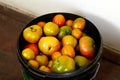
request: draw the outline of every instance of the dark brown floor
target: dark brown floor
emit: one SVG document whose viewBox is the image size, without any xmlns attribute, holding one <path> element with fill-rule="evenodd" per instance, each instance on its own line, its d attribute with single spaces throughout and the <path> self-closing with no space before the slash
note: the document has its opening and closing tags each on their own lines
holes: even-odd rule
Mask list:
<svg viewBox="0 0 120 80">
<path fill-rule="evenodd" d="M 19 62 L 16 54 L 17 54 L 16 42 L 20 32 L 26 23 L 27 22 L 22 22 L 13 18 L 9 17 L 9 16 L 2 13 L 0 13 L 0 80 L 23 80 L 22 74 L 21 71 L 20 64 Z M 120 66 L 117 64 L 111 62 L 105 59 L 102 59 L 101 64 L 101 66 L 99 72 L 98 72 L 96 80 L 120 80 Z"/>
</svg>

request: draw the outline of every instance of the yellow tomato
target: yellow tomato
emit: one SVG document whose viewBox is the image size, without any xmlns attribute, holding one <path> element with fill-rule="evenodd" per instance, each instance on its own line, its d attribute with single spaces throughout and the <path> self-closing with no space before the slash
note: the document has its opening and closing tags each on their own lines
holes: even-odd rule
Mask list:
<svg viewBox="0 0 120 80">
<path fill-rule="evenodd" d="M 75 28 L 80 28 L 78 29 L 83 30 L 85 27 L 86 22 L 84 18 L 76 18 L 73 23 L 72 27 Z"/>
<path fill-rule="evenodd" d="M 34 59 L 35 58 L 35 54 L 33 50 L 29 48 L 26 48 L 22 50 L 22 56 L 27 60 Z"/>
<path fill-rule="evenodd" d="M 74 47 L 72 48 L 75 48 L 77 44 L 77 39 L 71 35 L 67 35 L 63 37 L 62 40 L 62 44 L 63 46 L 66 45 L 70 45 Z"/>
<path fill-rule="evenodd" d="M 31 25 L 31 26 L 24 29 L 23 34 L 24 39 L 30 43 L 37 43 L 40 38 L 42 35 L 42 28 L 37 25 Z"/>
<path fill-rule="evenodd" d="M 39 48 L 42 53 L 46 55 L 51 56 L 53 52 L 55 52 L 59 50 L 60 48 L 60 44 L 59 40 L 55 37 L 51 36 L 47 36 L 43 37 L 39 40 L 38 45 Z"/>
<path fill-rule="evenodd" d="M 46 55 L 41 54 L 41 55 L 36 56 L 36 58 L 35 58 L 37 62 L 41 65 L 46 65 L 44 66 L 48 65 L 48 61 L 49 63 L 48 58 Z"/>
<path fill-rule="evenodd" d="M 32 67 L 37 68 L 39 67 L 39 63 L 35 60 L 29 60 L 28 62 Z"/>
</svg>

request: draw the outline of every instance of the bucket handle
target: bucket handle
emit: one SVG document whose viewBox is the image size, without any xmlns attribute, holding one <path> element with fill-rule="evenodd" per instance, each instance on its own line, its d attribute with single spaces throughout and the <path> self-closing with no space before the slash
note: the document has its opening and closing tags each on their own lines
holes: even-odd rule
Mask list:
<svg viewBox="0 0 120 80">
<path fill-rule="evenodd" d="M 97 63 L 98 65 L 94 75 L 93 76 L 90 80 L 94 80 L 98 72 L 100 67 L 100 63 L 99 62 Z"/>
</svg>

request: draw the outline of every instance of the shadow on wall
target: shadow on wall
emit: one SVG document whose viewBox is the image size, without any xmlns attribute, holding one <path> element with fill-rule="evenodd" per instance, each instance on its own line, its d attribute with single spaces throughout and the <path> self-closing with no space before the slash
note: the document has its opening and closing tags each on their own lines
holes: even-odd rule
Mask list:
<svg viewBox="0 0 120 80">
<path fill-rule="evenodd" d="M 119 47 L 120 43 L 120 39 L 119 35 L 120 33 L 120 29 L 118 29 L 118 27 L 114 25 L 114 23 L 108 21 L 96 15 L 94 15 L 87 13 L 82 13 L 78 12 L 79 10 L 77 12 L 75 11 L 74 10 L 75 14 L 80 15 L 91 21 L 92 23 L 96 25 L 96 26 L 100 32 L 103 39 L 103 43 L 106 47 L 107 46 L 112 49 L 119 51 L 120 49 L 120 45 Z"/>
</svg>

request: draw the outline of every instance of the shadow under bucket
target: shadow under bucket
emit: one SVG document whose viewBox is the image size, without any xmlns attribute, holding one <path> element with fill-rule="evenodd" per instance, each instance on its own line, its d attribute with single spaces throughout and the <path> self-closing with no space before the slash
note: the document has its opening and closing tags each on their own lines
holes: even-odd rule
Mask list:
<svg viewBox="0 0 120 80">
<path fill-rule="evenodd" d="M 49 73 L 38 70 L 34 68 L 29 65 L 28 64 L 26 60 L 24 59 L 23 58 L 21 54 L 21 53 L 23 49 L 25 43 L 26 45 L 26 42 L 23 37 L 23 34 L 22 33 L 25 28 L 31 25 L 36 24 L 40 21 L 44 21 L 46 22 L 51 21 L 53 17 L 57 14 L 63 14 L 65 17 L 65 19 L 70 19 L 74 20 L 79 17 L 81 17 L 81 16 L 69 13 L 64 13 L 60 12 L 58 13 L 52 13 L 40 16 L 36 18 L 26 25 L 25 27 L 20 34 L 20 36 L 19 36 L 17 45 L 18 51 L 17 56 L 18 54 L 18 58 L 22 67 L 23 74 L 24 78 L 24 80 L 93 80 L 95 77 L 99 69 L 100 65 L 99 61 L 100 61 L 101 56 L 102 52 L 102 39 L 100 34 L 98 30 L 95 25 L 85 18 L 83 18 L 87 21 L 86 22 L 85 30 L 87 30 L 87 34 L 94 39 L 96 48 L 96 52 L 92 63 L 86 67 L 81 69 L 78 69 L 72 72 L 64 73 L 60 74 L 54 73 Z"/>
</svg>

